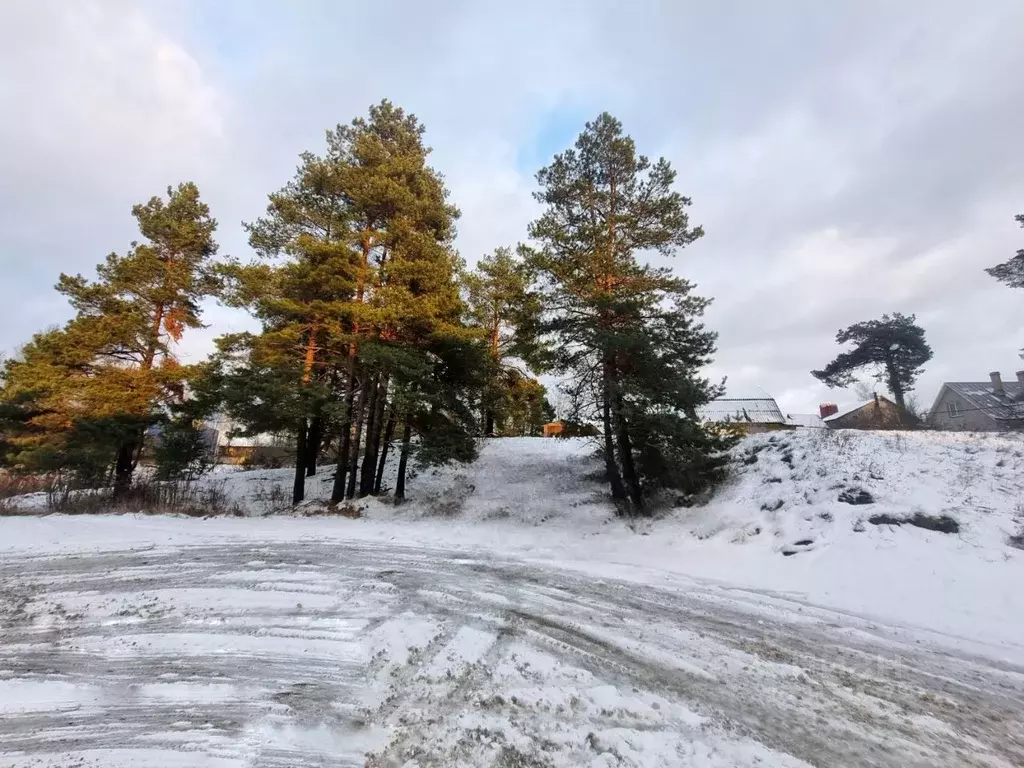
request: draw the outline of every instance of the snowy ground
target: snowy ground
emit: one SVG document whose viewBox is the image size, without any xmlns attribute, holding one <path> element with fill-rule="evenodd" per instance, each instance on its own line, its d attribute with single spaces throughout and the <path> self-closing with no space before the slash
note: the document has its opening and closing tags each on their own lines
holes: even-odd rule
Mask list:
<svg viewBox="0 0 1024 768">
<path fill-rule="evenodd" d="M 287 517 L 200 520 L 150 516 L 0 518 L 0 766 L 460 766 L 909 766 L 1024 765 L 1024 552 L 1008 546 L 1024 481 L 1024 443 L 957 435 L 800 434 L 755 437 L 737 448 L 737 474 L 706 506 L 679 510 L 636 533 L 612 518 L 585 443 L 526 439 L 489 442 L 476 466 L 420 475 L 409 488 L 416 500 L 400 508 L 373 501 L 360 520 Z M 212 478 L 259 513 L 288 479 L 286 471 L 239 473 Z M 918 513 L 956 517 L 962 529 L 954 534 L 866 522 L 877 513 L 902 518 Z M 838 495 L 867 490 L 873 503 L 848 505 Z"/>
</svg>

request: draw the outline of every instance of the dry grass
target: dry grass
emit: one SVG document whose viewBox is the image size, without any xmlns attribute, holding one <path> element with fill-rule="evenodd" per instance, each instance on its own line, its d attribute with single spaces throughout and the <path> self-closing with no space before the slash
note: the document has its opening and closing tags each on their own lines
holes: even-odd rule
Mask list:
<svg viewBox="0 0 1024 768">
<path fill-rule="evenodd" d="M 6 470 L 0 470 L 0 500 L 5 500 L 17 496 L 46 491 L 53 483 L 53 476 L 41 475 L 29 475 L 13 473 Z"/>
<path fill-rule="evenodd" d="M 161 482 L 145 479 L 135 483 L 127 493 L 115 499 L 111 488 L 79 488 L 58 478 L 51 478 L 44 489 L 46 496 L 43 505 L 18 504 L 17 497 L 8 497 L 0 502 L 0 515 L 68 514 L 73 515 L 102 514 L 175 514 L 196 517 L 219 516 L 244 516 L 245 512 L 237 502 L 231 500 L 221 484 L 197 483 L 185 481 Z"/>
</svg>

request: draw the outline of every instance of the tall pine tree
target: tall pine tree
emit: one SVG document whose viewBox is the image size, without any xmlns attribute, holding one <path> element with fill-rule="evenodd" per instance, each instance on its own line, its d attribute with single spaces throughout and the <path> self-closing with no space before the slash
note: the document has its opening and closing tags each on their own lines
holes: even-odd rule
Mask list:
<svg viewBox="0 0 1024 768">
<path fill-rule="evenodd" d="M 322 439 L 336 410 L 332 405 L 332 395 L 338 376 L 340 359 L 355 321 L 353 305 L 360 269 L 359 258 L 349 239 L 350 218 L 348 197 L 339 165 L 331 159 L 305 153 L 292 181 L 270 197 L 265 216 L 246 226 L 252 246 L 263 261 L 245 265 L 234 263 L 225 270 L 230 279 L 232 303 L 249 308 L 264 325 L 261 334 L 226 337 L 219 348 L 225 409 L 252 433 L 264 431 L 290 431 L 295 437 L 295 475 L 293 485 L 293 505 L 305 499 L 305 477 L 314 473 Z"/>
<path fill-rule="evenodd" d="M 548 207 L 529 232 L 541 246 L 533 258 L 545 296 L 546 316 L 542 327 L 558 340 L 557 369 L 570 375 L 570 395 L 585 408 L 577 417 L 600 419 L 606 472 L 613 497 L 621 508 L 644 512 L 646 496 L 664 487 L 696 492 L 721 474 L 726 440 L 702 428 L 695 418 L 696 409 L 720 392 L 698 373 L 710 359 L 716 338 L 697 321 L 707 302 L 690 294 L 692 286 L 664 269 L 654 269 L 638 262 L 638 254 L 650 252 L 669 257 L 704 234 L 699 227 L 691 228 L 686 211 L 691 201 L 672 189 L 676 174 L 664 158 L 654 162 L 639 154 L 617 120 L 606 113 L 587 125 L 573 147 L 562 153 L 536 175 L 542 189 L 534 196 Z"/>
<path fill-rule="evenodd" d="M 414 432 L 422 432 L 424 407 L 435 418 L 450 413 L 430 396 L 430 379 L 424 372 L 436 369 L 439 357 L 436 347 L 462 337 L 461 308 L 455 276 L 459 264 L 452 247 L 458 210 L 449 203 L 442 177 L 426 163 L 430 149 L 423 144 L 424 128 L 416 117 L 385 101 L 371 108 L 367 119 L 359 118 L 328 135 L 328 156 L 337 165 L 348 200 L 349 240 L 359 257 L 351 330 L 347 343 L 342 430 L 332 501 L 366 495 L 378 488 L 383 465 L 382 448 L 387 425 L 401 423 L 403 468 L 408 464 Z"/>
<path fill-rule="evenodd" d="M 146 428 L 166 415 L 169 404 L 183 400 L 188 371 L 179 364 L 173 349 L 186 329 L 201 327 L 201 301 L 219 292 L 213 262 L 218 247 L 213 238 L 217 226 L 194 184 L 185 183 L 167 190 L 167 200 L 156 197 L 131 209 L 145 242 L 135 242 L 125 256 L 113 253 L 98 267 L 96 280 L 61 274 L 56 290 L 67 296 L 77 314 L 64 328 L 39 334 L 24 349 L 21 358 L 7 363 L 2 398 L 22 410 L 24 430 L 15 439 L 18 461 L 28 467 L 74 466 L 75 457 L 87 452 L 90 475 L 106 463 L 113 462 L 115 495 L 123 494 L 130 485 Z"/>
<path fill-rule="evenodd" d="M 852 349 L 842 352 L 823 369 L 811 371 L 812 375 L 830 387 L 847 387 L 854 384 L 857 371 L 869 371 L 878 382 L 885 384 L 900 407 L 906 411 L 906 396 L 913 388 L 917 378 L 923 371 L 923 367 L 933 356 L 932 350 L 925 340 L 925 332 L 916 322 L 915 315 L 884 314 L 880 319 L 856 323 L 838 332 L 835 338 L 838 344 L 853 344 Z"/>
<path fill-rule="evenodd" d="M 514 393 L 523 378 L 522 366 L 536 370 L 543 366 L 549 352 L 541 344 L 537 334 L 541 305 L 538 295 L 531 290 L 532 277 L 527 262 L 508 248 L 503 247 L 478 260 L 474 270 L 464 276 L 470 323 L 484 334 L 489 354 L 488 359 L 487 382 L 482 393 L 481 402 L 484 435 L 494 437 L 496 420 L 501 425 L 508 414 L 514 396 L 523 392 Z"/>
<path fill-rule="evenodd" d="M 315 454 L 325 437 L 336 434 L 337 464 L 331 503 L 380 491 L 387 452 L 396 434 L 402 435 L 404 467 L 419 445 L 424 456 L 438 461 L 445 451 L 426 449 L 431 440 L 422 434 L 444 420 L 456 432 L 462 431 L 461 398 L 451 399 L 460 386 L 437 384 L 436 371 L 455 362 L 445 360 L 443 353 L 467 338 L 456 278 L 459 262 L 451 246 L 458 211 L 448 201 L 442 177 L 428 165 L 422 126 L 416 118 L 386 101 L 370 108 L 369 115 L 328 132 L 325 156 L 305 155 L 294 181 L 272 198 L 266 217 L 249 226 L 251 244 L 267 261 L 231 268 L 234 302 L 251 307 L 264 324 L 262 334 L 224 339 L 219 376 L 228 410 L 252 430 L 286 426 L 296 437 L 295 504 L 304 497 L 304 476 L 313 470 Z M 451 456 L 465 455 L 466 448 L 449 440 Z"/>
</svg>

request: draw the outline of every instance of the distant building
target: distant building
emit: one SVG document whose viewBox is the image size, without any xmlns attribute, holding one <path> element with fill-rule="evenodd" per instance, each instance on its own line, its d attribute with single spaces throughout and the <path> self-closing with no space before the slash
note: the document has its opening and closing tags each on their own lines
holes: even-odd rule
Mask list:
<svg viewBox="0 0 1024 768">
<path fill-rule="evenodd" d="M 928 424 L 934 428 L 948 430 L 991 431 L 1012 431 L 1024 429 L 1024 370 L 1016 373 L 1017 381 L 1003 383 L 1000 372 L 991 372 L 989 382 L 948 382 L 943 385 L 928 415 Z"/>
<path fill-rule="evenodd" d="M 820 414 L 786 414 L 786 421 L 788 425 L 795 428 L 816 429 L 823 429 L 827 427 Z"/>
<path fill-rule="evenodd" d="M 263 463 L 281 461 L 294 456 L 294 448 L 287 436 L 275 434 L 264 433 L 249 437 L 236 434 L 242 430 L 241 426 L 222 413 L 205 425 L 204 433 L 211 432 L 215 448 L 215 458 L 218 463 L 233 464 L 241 464 L 249 462 Z"/>
<path fill-rule="evenodd" d="M 719 398 L 697 409 L 697 415 L 700 422 L 730 425 L 747 434 L 753 434 L 762 432 L 793 429 L 794 425 L 790 425 L 773 398 Z"/>
<path fill-rule="evenodd" d="M 888 398 L 875 393 L 873 399 L 841 411 L 831 404 L 822 404 L 823 423 L 830 429 L 860 429 L 867 430 L 912 429 L 920 426 L 920 420 Z"/>
<path fill-rule="evenodd" d="M 555 437 L 562 433 L 564 429 L 563 423 L 559 421 L 553 421 L 543 425 L 542 428 L 543 437 Z"/>
</svg>

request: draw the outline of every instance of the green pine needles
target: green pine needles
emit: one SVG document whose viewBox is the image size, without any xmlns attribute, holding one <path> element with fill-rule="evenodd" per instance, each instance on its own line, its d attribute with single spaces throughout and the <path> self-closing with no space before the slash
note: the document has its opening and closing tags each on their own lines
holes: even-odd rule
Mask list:
<svg viewBox="0 0 1024 768">
<path fill-rule="evenodd" d="M 715 350 L 715 335 L 699 322 L 709 300 L 693 294 L 693 285 L 659 263 L 704 234 L 687 219 L 690 200 L 674 190 L 675 174 L 668 162 L 640 156 L 619 122 L 606 113 L 587 125 L 576 142 L 537 174 L 543 213 L 529 228 L 529 244 L 493 250 L 468 270 L 454 247 L 458 214 L 441 174 L 430 165 L 424 127 L 415 116 L 384 100 L 363 116 L 328 131 L 321 151 L 302 153 L 293 177 L 268 197 L 265 213 L 244 226 L 254 256 L 216 260 L 215 224 L 195 185 L 187 182 L 133 209 L 142 238 L 123 255 L 110 254 L 92 279 L 62 274 L 57 287 L 77 313 L 64 327 L 40 332 L 4 367 L 0 387 L 0 454 L 5 465 L 29 472 L 65 472 L 84 484 L 126 492 L 141 458 L 155 456 L 160 478 L 191 478 L 210 461 L 209 433 L 200 428 L 214 413 L 230 417 L 235 435 L 285 434 L 295 453 L 292 504 L 304 502 L 307 478 L 326 468 L 333 472 L 331 504 L 384 492 L 404 501 L 410 468 L 473 461 L 481 437 L 537 434 L 556 414 L 538 374 L 560 377 L 565 421 L 599 433 L 611 495 L 625 513 L 645 513 L 659 493 L 696 494 L 723 475 L 729 438 L 699 424 L 696 410 L 722 390 L 701 375 Z M 210 298 L 249 312 L 260 324 L 258 332 L 223 335 L 209 361 L 181 366 L 176 353 L 185 334 L 202 326 L 201 307 Z"/>
</svg>

